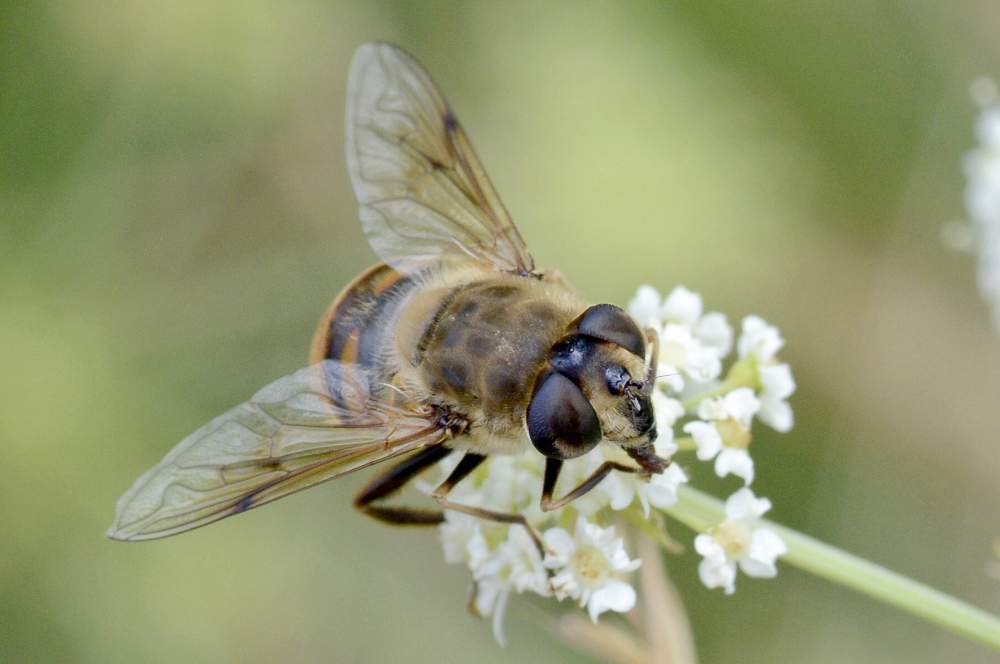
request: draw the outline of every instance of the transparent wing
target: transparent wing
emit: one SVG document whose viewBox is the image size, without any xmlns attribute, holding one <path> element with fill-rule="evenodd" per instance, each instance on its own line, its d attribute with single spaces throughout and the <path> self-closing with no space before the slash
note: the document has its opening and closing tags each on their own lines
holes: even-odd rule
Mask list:
<svg viewBox="0 0 1000 664">
<path fill-rule="evenodd" d="M 247 510 L 336 477 L 443 440 L 440 428 L 417 407 L 394 405 L 378 397 L 360 368 L 328 360 L 298 371 L 263 388 L 247 402 L 228 411 L 184 439 L 160 463 L 142 475 L 118 501 L 116 518 L 107 535 L 118 540 L 154 539 L 182 532 Z"/>
<path fill-rule="evenodd" d="M 347 162 L 360 209 L 362 225 L 375 252 L 387 263 L 405 272 L 428 261 L 451 257 L 486 260 L 502 270 L 527 274 L 534 270 L 534 262 L 521 236 L 499 198 L 458 121 L 426 71 L 412 57 L 396 47 L 381 42 L 362 45 L 355 54 L 350 70 L 347 109 Z"/>
</svg>

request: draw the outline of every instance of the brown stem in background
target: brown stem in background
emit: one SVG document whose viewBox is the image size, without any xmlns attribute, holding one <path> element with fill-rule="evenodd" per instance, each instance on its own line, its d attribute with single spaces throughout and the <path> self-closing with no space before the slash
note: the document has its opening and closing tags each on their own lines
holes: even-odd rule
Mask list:
<svg viewBox="0 0 1000 664">
<path fill-rule="evenodd" d="M 575 611 L 557 619 L 552 626 L 553 631 L 562 641 L 576 650 L 599 659 L 610 664 L 648 664 L 651 660 L 646 646 L 630 631 L 606 621 L 595 624 L 585 615 Z"/>
<path fill-rule="evenodd" d="M 639 556 L 643 561 L 640 571 L 640 586 L 639 599 L 642 608 L 641 615 L 645 636 L 648 643 L 649 657 L 647 661 L 651 664 L 697 664 L 697 657 L 690 625 L 683 602 L 669 578 L 663 565 L 661 554 L 656 544 L 648 538 L 637 538 Z"/>
</svg>

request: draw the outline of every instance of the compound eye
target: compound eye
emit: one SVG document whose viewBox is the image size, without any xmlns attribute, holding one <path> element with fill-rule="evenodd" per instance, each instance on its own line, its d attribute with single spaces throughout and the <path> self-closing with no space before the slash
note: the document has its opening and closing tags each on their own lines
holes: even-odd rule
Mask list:
<svg viewBox="0 0 1000 664">
<path fill-rule="evenodd" d="M 578 386 L 568 378 L 556 372 L 549 372 L 539 381 L 526 414 L 526 423 L 530 439 L 537 450 L 547 457 L 565 459 L 581 456 L 595 447 L 602 437 L 602 432 L 597 414 Z"/>
<path fill-rule="evenodd" d="M 576 331 L 583 334 L 605 341 L 617 344 L 641 358 L 645 358 L 645 338 L 633 319 L 623 310 L 615 305 L 607 304 L 599 304 L 589 308 L 576 320 Z"/>
</svg>

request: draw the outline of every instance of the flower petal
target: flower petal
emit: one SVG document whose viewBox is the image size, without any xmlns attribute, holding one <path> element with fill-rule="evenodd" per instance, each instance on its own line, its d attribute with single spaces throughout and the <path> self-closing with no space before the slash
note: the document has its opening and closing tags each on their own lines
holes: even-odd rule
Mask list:
<svg viewBox="0 0 1000 664">
<path fill-rule="evenodd" d="M 725 552 L 712 536 L 706 533 L 702 533 L 695 537 L 694 544 L 696 552 L 705 557 L 725 557 Z"/>
<path fill-rule="evenodd" d="M 745 487 L 737 491 L 728 498 L 725 505 L 727 519 L 732 521 L 751 520 L 758 518 L 768 511 L 771 507 L 771 501 L 766 498 L 757 498 L 751 489 Z"/>
<path fill-rule="evenodd" d="M 735 589 L 736 567 L 735 563 L 727 561 L 723 558 L 721 560 L 717 558 L 707 558 L 701 561 L 698 568 L 699 576 L 702 582 L 707 588 L 712 589 L 722 587 L 727 595 L 732 594 Z"/>
<path fill-rule="evenodd" d="M 744 318 L 742 322 L 742 332 L 737 344 L 738 354 L 741 359 L 753 354 L 760 361 L 766 362 L 771 360 L 784 344 L 784 340 L 780 335 L 777 328 L 768 324 L 760 317 L 751 315 Z"/>
<path fill-rule="evenodd" d="M 763 391 L 770 399 L 777 400 L 786 399 L 794 393 L 796 385 L 788 364 L 782 362 L 781 364 L 763 365 L 758 368 L 758 375 Z"/>
<path fill-rule="evenodd" d="M 631 504 L 635 496 L 634 479 L 630 478 L 626 478 L 619 475 L 611 474 L 602 481 L 600 488 L 609 496 L 611 509 L 618 511 L 625 509 Z"/>
<path fill-rule="evenodd" d="M 775 430 L 781 433 L 789 432 L 794 424 L 794 416 L 791 408 L 787 401 L 781 401 L 763 400 L 762 406 L 758 415 L 761 420 Z"/>
<path fill-rule="evenodd" d="M 777 569 L 773 561 L 758 560 L 750 557 L 745 557 L 738 560 L 739 567 L 746 575 L 757 578 L 774 578 L 777 574 Z"/>
<path fill-rule="evenodd" d="M 745 486 L 749 485 L 753 482 L 754 476 L 754 463 L 749 453 L 744 449 L 727 447 L 721 451 L 715 460 L 715 472 L 720 477 L 725 477 L 731 474 L 741 477 L 744 481 Z"/>
<path fill-rule="evenodd" d="M 503 623 L 509 599 L 509 591 L 504 590 L 499 596 L 493 611 L 492 630 L 494 637 L 501 647 L 506 647 L 506 641 L 503 627 Z"/>
<path fill-rule="evenodd" d="M 719 357 L 723 357 L 730 352 L 733 342 L 733 330 L 724 314 L 717 312 L 705 314 L 698 323 L 695 329 L 695 335 L 702 344 L 713 349 Z"/>
<path fill-rule="evenodd" d="M 693 347 L 689 349 L 683 367 L 684 371 L 696 381 L 701 382 L 706 382 L 717 378 L 721 372 L 721 359 L 714 349 L 696 343 Z"/>
<path fill-rule="evenodd" d="M 573 537 L 565 530 L 561 528 L 550 528 L 543 534 L 543 539 L 547 547 L 553 554 L 546 556 L 545 567 L 562 566 L 569 559 L 576 547 Z"/>
<path fill-rule="evenodd" d="M 787 553 L 787 545 L 778 535 L 768 528 L 764 527 L 755 530 L 752 535 L 747 557 L 755 560 L 772 564 L 778 557 Z"/>
<path fill-rule="evenodd" d="M 603 587 L 593 592 L 588 603 L 588 612 L 593 622 L 597 622 L 598 616 L 605 611 L 610 610 L 622 613 L 629 611 L 636 605 L 636 593 L 632 586 L 620 580 L 611 579 Z"/>
<path fill-rule="evenodd" d="M 627 306 L 628 313 L 634 318 L 641 328 L 650 326 L 659 327 L 660 323 L 661 295 L 653 286 L 643 285 L 637 289 L 636 293 Z"/>
<path fill-rule="evenodd" d="M 701 316 L 703 307 L 701 296 L 689 290 L 683 286 L 678 286 L 673 289 L 664 302 L 661 309 L 661 315 L 664 320 L 689 326 L 693 326 Z"/>
<path fill-rule="evenodd" d="M 679 400 L 669 397 L 660 390 L 653 390 L 651 398 L 656 420 L 657 428 L 660 433 L 660 438 L 672 430 L 676 421 L 682 417 L 685 413 L 683 405 Z"/>
<path fill-rule="evenodd" d="M 728 416 L 741 424 L 745 427 L 749 427 L 753 418 L 761 407 L 761 402 L 750 388 L 744 387 L 733 390 L 725 395 L 722 400 L 722 404 Z"/>
<path fill-rule="evenodd" d="M 658 509 L 669 508 L 677 503 L 677 493 L 679 485 L 688 481 L 687 474 L 675 463 L 668 466 L 663 473 L 653 476 L 646 485 L 646 490 L 641 493 L 648 502 Z"/>
<path fill-rule="evenodd" d="M 722 439 L 715 427 L 708 423 L 701 421 L 693 421 L 684 425 L 683 431 L 691 435 L 697 446 L 697 450 L 696 454 L 699 460 L 706 461 L 715 457 L 721 450 L 723 446 Z"/>
</svg>

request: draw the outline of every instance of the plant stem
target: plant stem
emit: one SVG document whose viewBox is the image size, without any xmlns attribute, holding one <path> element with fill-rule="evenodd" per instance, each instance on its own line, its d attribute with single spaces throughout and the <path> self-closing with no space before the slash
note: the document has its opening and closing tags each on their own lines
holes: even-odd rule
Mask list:
<svg viewBox="0 0 1000 664">
<path fill-rule="evenodd" d="M 789 552 L 781 559 L 813 574 L 875 598 L 967 638 L 978 641 L 1000 651 L 1000 618 L 914 580 L 791 529 L 769 521 L 762 521 L 785 541 Z M 681 486 L 678 495 L 678 504 L 664 511 L 696 531 L 702 532 L 725 521 L 724 503 L 716 498 L 692 488 Z"/>
</svg>

